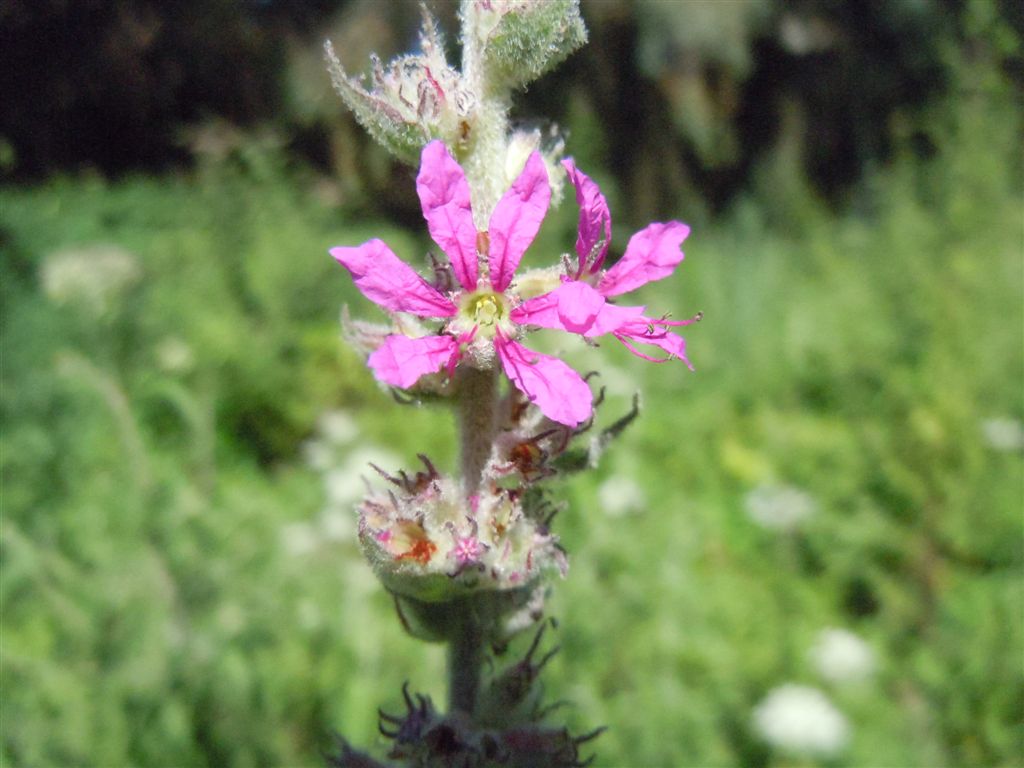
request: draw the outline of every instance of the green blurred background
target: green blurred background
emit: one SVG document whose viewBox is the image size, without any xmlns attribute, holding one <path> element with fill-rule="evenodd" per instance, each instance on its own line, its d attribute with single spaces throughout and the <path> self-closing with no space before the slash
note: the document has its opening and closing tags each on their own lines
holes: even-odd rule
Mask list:
<svg viewBox="0 0 1024 768">
<path fill-rule="evenodd" d="M 694 226 L 681 269 L 643 294 L 650 306 L 706 316 L 687 336 L 695 374 L 678 365 L 649 366 L 615 345 L 565 350 L 577 369 L 602 371 L 608 424 L 641 389 L 645 412 L 593 471 L 554 489 L 570 506 L 555 523 L 572 562 L 551 603 L 563 652 L 547 669 L 547 690 L 573 728 L 611 725 L 596 744 L 600 766 L 1011 766 L 1023 764 L 1024 322 L 1021 5 L 983 0 L 582 2 L 592 42 L 516 102 L 518 118 L 554 120 L 568 132 L 568 153 L 603 185 L 615 216 L 614 252 L 650 219 L 681 218 Z M 376 706 L 397 709 L 403 680 L 443 701 L 443 650 L 406 637 L 355 546 L 353 505 L 369 460 L 407 468 L 421 449 L 449 468 L 456 448 L 445 410 L 397 406 L 339 339 L 339 309 L 375 316 L 325 249 L 380 236 L 411 262 L 428 249 L 409 170 L 373 148 L 330 92 L 319 49 L 329 35 L 351 71 L 361 71 L 372 49 L 387 58 L 413 45 L 417 6 L 356 0 L 9 1 L 0 6 L 0 282 L 2 334 L 1 722 L 3 766 L 317 766 L 337 729 L 360 745 L 377 746 Z M 827 756 L 804 755 L 762 736 L 756 713 L 770 691 L 790 682 L 818 688 L 848 725 L 850 738 Z M 846 629 L 862 640 L 872 668 L 845 680 L 821 659 L 821 632 Z M 571 247 L 576 212 L 570 202 L 550 216 L 533 251 L 539 263 Z M 433 5 L 454 39 L 454 5 Z"/>
</svg>

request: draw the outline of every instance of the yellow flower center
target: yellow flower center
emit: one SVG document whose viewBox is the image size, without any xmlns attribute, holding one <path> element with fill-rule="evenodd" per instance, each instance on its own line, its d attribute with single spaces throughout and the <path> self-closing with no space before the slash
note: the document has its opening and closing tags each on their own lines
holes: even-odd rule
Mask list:
<svg viewBox="0 0 1024 768">
<path fill-rule="evenodd" d="M 493 293 L 486 293 L 477 296 L 470 301 L 469 313 L 475 322 L 482 326 L 493 327 L 502 317 L 504 313 L 504 307 L 498 296 Z"/>
<path fill-rule="evenodd" d="M 513 332 L 513 326 L 508 317 L 512 307 L 509 299 L 503 294 L 487 290 L 481 290 L 463 294 L 458 300 L 459 313 L 448 326 L 449 331 L 457 334 L 466 333 L 475 330 L 476 339 L 492 339 L 500 329 L 506 333 Z"/>
</svg>

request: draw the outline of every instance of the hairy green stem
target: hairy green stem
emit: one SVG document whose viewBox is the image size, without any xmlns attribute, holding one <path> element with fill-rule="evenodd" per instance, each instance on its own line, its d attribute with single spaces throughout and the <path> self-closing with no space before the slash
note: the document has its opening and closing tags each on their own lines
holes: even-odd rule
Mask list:
<svg viewBox="0 0 1024 768">
<path fill-rule="evenodd" d="M 469 149 L 460 160 L 471 188 L 474 221 L 479 231 L 487 231 L 491 214 L 506 188 L 505 165 L 508 141 L 508 114 L 510 102 L 507 98 L 483 97 L 477 107 L 469 140 Z"/>
<path fill-rule="evenodd" d="M 497 369 L 481 370 L 462 365 L 457 372 L 459 429 L 461 442 L 461 465 L 464 487 L 467 498 L 476 493 L 481 481 L 483 470 L 490 456 L 496 429 L 496 405 L 498 393 Z"/>
<path fill-rule="evenodd" d="M 480 370 L 465 366 L 458 370 L 458 408 L 463 482 L 468 506 L 468 499 L 476 493 L 481 483 L 484 469 L 492 451 L 497 421 L 498 378 L 496 369 Z M 479 685 L 483 658 L 483 625 L 470 600 L 453 612 L 448 638 L 449 711 L 460 710 L 471 716 L 474 712 Z"/>
<path fill-rule="evenodd" d="M 479 231 L 486 231 L 492 210 L 503 192 L 505 182 L 503 170 L 507 149 L 509 99 L 507 95 L 489 93 L 483 70 L 481 45 L 472 16 L 477 9 L 465 2 L 462 9 L 463 33 L 463 76 L 479 100 L 466 145 L 460 159 L 470 185 L 475 223 Z M 461 470 L 467 502 L 478 491 L 495 440 L 499 392 L 497 368 L 479 370 L 463 365 L 457 371 L 458 422 L 461 444 Z M 471 717 L 475 711 L 484 653 L 486 621 L 469 600 L 454 609 L 448 632 L 448 711 L 460 710 Z"/>
<path fill-rule="evenodd" d="M 459 710 L 470 716 L 474 714 L 480 681 L 483 658 L 483 635 L 477 617 L 470 611 L 465 611 L 459 617 L 449 640 L 447 660 L 448 668 L 448 712 Z"/>
</svg>

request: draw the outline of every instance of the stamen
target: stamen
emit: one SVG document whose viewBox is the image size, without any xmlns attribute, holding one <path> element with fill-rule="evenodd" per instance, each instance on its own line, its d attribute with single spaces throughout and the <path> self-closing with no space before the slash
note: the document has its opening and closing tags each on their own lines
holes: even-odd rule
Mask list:
<svg viewBox="0 0 1024 768">
<path fill-rule="evenodd" d="M 670 321 L 666 319 L 671 315 L 668 313 L 659 320 L 653 322 L 658 325 L 671 326 L 684 326 L 700 322 L 703 318 L 705 312 L 701 311 L 689 319 L 677 321 Z"/>
<path fill-rule="evenodd" d="M 605 247 L 607 243 L 606 239 L 603 237 L 592 246 L 585 259 L 581 260 L 580 269 L 580 275 L 586 269 L 592 275 L 597 273 L 601 268 L 605 259 L 600 255 L 601 249 Z"/>
<path fill-rule="evenodd" d="M 623 334 L 616 332 L 612 335 L 619 339 L 630 352 L 637 356 L 650 362 L 659 363 L 669 362 L 673 357 L 671 355 L 665 358 L 657 358 L 642 352 L 632 345 Z"/>
</svg>

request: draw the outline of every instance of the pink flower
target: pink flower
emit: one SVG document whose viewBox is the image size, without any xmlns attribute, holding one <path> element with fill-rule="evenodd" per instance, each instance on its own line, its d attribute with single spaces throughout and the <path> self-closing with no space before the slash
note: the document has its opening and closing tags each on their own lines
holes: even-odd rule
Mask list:
<svg viewBox="0 0 1024 768">
<path fill-rule="evenodd" d="M 580 213 L 576 246 L 578 265 L 574 275 L 555 290 L 522 303 L 512 314 L 512 319 L 519 323 L 576 332 L 589 339 L 610 333 L 620 341 L 634 354 L 652 362 L 663 362 L 677 358 L 693 369 L 685 354 L 685 339 L 666 329 L 692 324 L 700 319 L 701 315 L 685 320 L 669 320 L 665 317 L 654 318 L 644 315 L 644 307 L 614 305 L 609 300 L 646 284 L 669 276 L 685 256 L 680 247 L 689 234 L 690 228 L 682 222 L 652 223 L 631 238 L 622 258 L 607 271 L 601 272 L 611 237 L 611 218 L 607 203 L 597 184 L 576 168 L 572 160 L 568 159 L 562 163 L 575 187 Z M 636 344 L 655 346 L 666 353 L 666 357 L 654 357 L 637 349 Z"/>
<path fill-rule="evenodd" d="M 474 535 L 457 537 L 453 551 L 456 561 L 460 565 L 465 565 L 479 560 L 483 552 L 483 548 L 478 539 Z"/>
<path fill-rule="evenodd" d="M 642 307 L 618 307 L 608 299 L 669 274 L 683 257 L 678 247 L 690 230 L 682 223 L 653 224 L 633 237 L 621 262 L 599 275 L 610 237 L 610 214 L 597 185 L 566 161 L 581 207 L 578 241 L 579 270 L 551 292 L 522 302 L 512 282 L 517 266 L 535 237 L 548 208 L 551 194 L 546 170 L 539 152 L 532 153 L 519 177 L 496 205 L 486 232 L 478 232 L 473 221 L 469 185 L 463 172 L 441 141 L 433 141 L 423 149 L 416 186 L 430 234 L 447 256 L 461 289 L 446 294 L 429 284 L 378 239 L 357 246 L 332 248 L 331 255 L 351 272 L 357 287 L 365 296 L 385 309 L 443 321 L 437 334 L 414 337 L 393 333 L 369 356 L 368 363 L 380 381 L 406 389 L 424 375 L 446 369 L 450 374 L 469 354 L 472 365 L 492 364 L 495 354 L 508 378 L 551 420 L 574 428 L 591 416 L 593 396 L 584 380 L 562 360 L 530 350 L 517 342 L 529 325 L 556 328 L 590 338 L 611 333 L 638 355 L 654 360 L 634 348 L 633 342 L 651 344 L 685 360 L 683 339 L 663 329 L 688 323 L 645 317 Z"/>
</svg>

